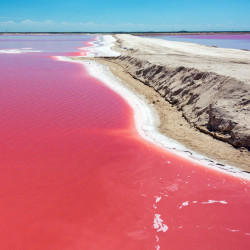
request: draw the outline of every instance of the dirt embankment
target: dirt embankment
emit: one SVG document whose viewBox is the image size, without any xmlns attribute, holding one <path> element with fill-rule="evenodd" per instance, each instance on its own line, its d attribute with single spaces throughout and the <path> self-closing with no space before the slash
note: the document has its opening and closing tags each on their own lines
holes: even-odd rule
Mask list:
<svg viewBox="0 0 250 250">
<path fill-rule="evenodd" d="M 245 171 L 250 172 L 249 130 L 250 122 L 250 52 L 228 49 L 215 48 L 196 44 L 168 41 L 157 39 L 136 37 L 131 35 L 115 35 L 117 40 L 116 44 L 112 49 L 122 53 L 120 57 L 83 58 L 79 60 L 94 60 L 100 63 L 107 65 L 113 74 L 122 80 L 125 86 L 135 93 L 144 95 L 149 105 L 153 105 L 159 116 L 160 120 L 158 127 L 160 132 L 184 145 L 189 149 L 224 164 L 237 166 Z"/>
<path fill-rule="evenodd" d="M 129 74 L 138 80 L 151 87 L 169 102 L 174 105 L 176 105 L 188 122 L 203 132 L 210 134 L 219 139 L 227 142 L 237 147 L 245 147 L 250 149 L 250 98 L 249 85 L 232 77 L 220 75 L 212 72 L 206 72 L 193 68 L 182 67 L 184 66 L 170 68 L 170 67 L 154 64 L 142 59 L 131 56 L 122 56 L 109 59 L 123 66 Z"/>
</svg>

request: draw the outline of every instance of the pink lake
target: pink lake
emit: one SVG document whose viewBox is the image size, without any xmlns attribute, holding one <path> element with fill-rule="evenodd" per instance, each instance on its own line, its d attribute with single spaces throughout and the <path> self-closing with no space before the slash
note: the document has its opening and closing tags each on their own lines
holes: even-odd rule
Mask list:
<svg viewBox="0 0 250 250">
<path fill-rule="evenodd" d="M 14 54 L 0 54 L 0 174 L 0 249 L 9 250 L 57 249 L 78 250 L 101 250 L 188 249 L 250 249 L 250 202 L 249 181 L 231 176 L 194 163 L 146 141 L 136 132 L 133 111 L 126 101 L 98 80 L 90 76 L 82 64 L 54 60 L 56 55 L 79 55 L 82 47 L 87 48 L 96 36 L 50 35 L 41 36 L 0 36 L 0 50 L 30 48 L 41 52 Z"/>
</svg>

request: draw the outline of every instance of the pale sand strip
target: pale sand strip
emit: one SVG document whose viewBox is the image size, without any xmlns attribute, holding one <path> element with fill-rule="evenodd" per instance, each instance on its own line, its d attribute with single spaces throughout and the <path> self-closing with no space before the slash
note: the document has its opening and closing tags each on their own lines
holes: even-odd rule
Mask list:
<svg viewBox="0 0 250 250">
<path fill-rule="evenodd" d="M 230 79 L 231 83 L 228 87 L 228 92 L 221 92 L 211 89 L 210 95 L 205 96 L 206 101 L 214 101 L 214 97 L 222 94 L 231 96 L 230 90 L 237 90 L 233 94 L 233 99 L 227 99 L 231 104 L 228 108 L 225 119 L 231 119 L 230 116 L 243 127 L 241 131 L 245 130 L 247 136 L 249 125 L 249 104 L 241 106 L 241 99 L 248 99 L 250 92 L 250 74 L 250 52 L 230 49 L 222 49 L 187 43 L 178 43 L 156 39 L 135 37 L 130 35 L 116 35 L 118 42 L 114 49 L 129 57 L 141 59 L 141 66 L 133 69 L 134 65 L 129 65 L 128 61 L 123 61 L 124 59 L 101 58 L 102 62 L 108 64 L 115 75 L 117 75 L 139 92 L 147 96 L 148 100 L 157 108 L 161 118 L 161 123 L 158 129 L 166 135 L 182 143 L 188 148 L 224 163 L 236 166 L 246 171 L 250 171 L 250 152 L 243 148 L 237 149 L 226 143 L 216 140 L 211 137 L 199 132 L 188 124 L 182 117 L 184 111 L 178 111 L 162 98 L 154 89 L 143 84 L 144 80 L 141 76 L 144 72 L 134 74 L 136 71 L 144 68 L 144 64 L 143 60 L 147 60 L 153 64 L 167 66 L 175 68 L 183 65 L 187 67 L 194 67 L 199 70 L 204 70 L 207 76 L 213 75 L 209 72 L 221 73 L 222 77 L 218 80 L 224 79 L 228 76 L 236 80 Z M 145 65 L 145 78 L 150 74 L 148 65 Z M 238 80 L 244 81 L 244 87 Z M 238 91 L 240 87 L 243 89 L 242 93 Z M 206 51 L 206 57 L 201 55 Z M 234 82 L 241 85 L 240 86 L 234 85 Z M 140 79 L 139 81 L 133 78 Z M 238 97 L 235 93 L 239 94 Z"/>
<path fill-rule="evenodd" d="M 250 52 L 238 50 L 214 48 L 200 45 L 146 38 L 137 37 L 129 35 L 118 35 L 119 42 L 115 48 L 120 50 L 124 55 L 112 60 L 125 68 L 127 72 L 140 81 L 151 87 L 173 105 L 177 106 L 189 123 L 201 131 L 209 134 L 216 138 L 227 142 L 237 147 L 244 147 L 250 149 Z"/>
<path fill-rule="evenodd" d="M 137 37 L 132 35 L 114 35 L 120 42 L 119 46 L 114 47 L 114 49 L 124 55 L 135 56 L 144 60 L 147 60 L 152 63 L 172 67 L 177 67 L 182 66 L 190 68 L 195 68 L 207 72 L 213 72 L 227 76 L 233 77 L 239 80 L 247 82 L 250 86 L 250 52 L 241 50 L 234 49 L 216 48 L 208 46 L 190 43 L 162 40 L 163 39 Z"/>
</svg>

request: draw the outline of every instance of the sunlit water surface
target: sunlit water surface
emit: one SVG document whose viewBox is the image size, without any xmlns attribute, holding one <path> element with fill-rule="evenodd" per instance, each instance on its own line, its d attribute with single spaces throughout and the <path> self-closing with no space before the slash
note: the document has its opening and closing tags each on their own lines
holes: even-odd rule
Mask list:
<svg viewBox="0 0 250 250">
<path fill-rule="evenodd" d="M 199 34 L 195 35 L 160 35 L 144 36 L 147 37 L 158 38 L 166 40 L 174 41 L 187 42 L 200 44 L 210 46 L 225 48 L 239 49 L 246 50 L 250 50 L 250 34 L 205 34 Z"/>
</svg>

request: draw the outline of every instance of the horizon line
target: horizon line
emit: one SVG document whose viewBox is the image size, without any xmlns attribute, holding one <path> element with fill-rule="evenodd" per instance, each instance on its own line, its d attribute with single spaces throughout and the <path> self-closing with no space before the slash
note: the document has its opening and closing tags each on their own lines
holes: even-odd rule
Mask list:
<svg viewBox="0 0 250 250">
<path fill-rule="evenodd" d="M 250 30 L 232 31 L 227 30 L 215 31 L 198 31 L 200 30 L 194 31 L 190 31 L 182 30 L 180 31 L 13 31 L 7 32 L 9 31 L 1 32 L 0 33 L 1 34 L 20 34 L 43 33 L 51 34 L 56 33 L 54 34 L 66 33 L 70 33 L 89 34 L 100 34 L 98 33 L 107 34 L 112 34 L 116 33 L 118 34 L 123 33 L 128 34 L 133 33 L 135 34 L 140 33 L 144 34 L 151 33 L 250 33 Z"/>
</svg>

